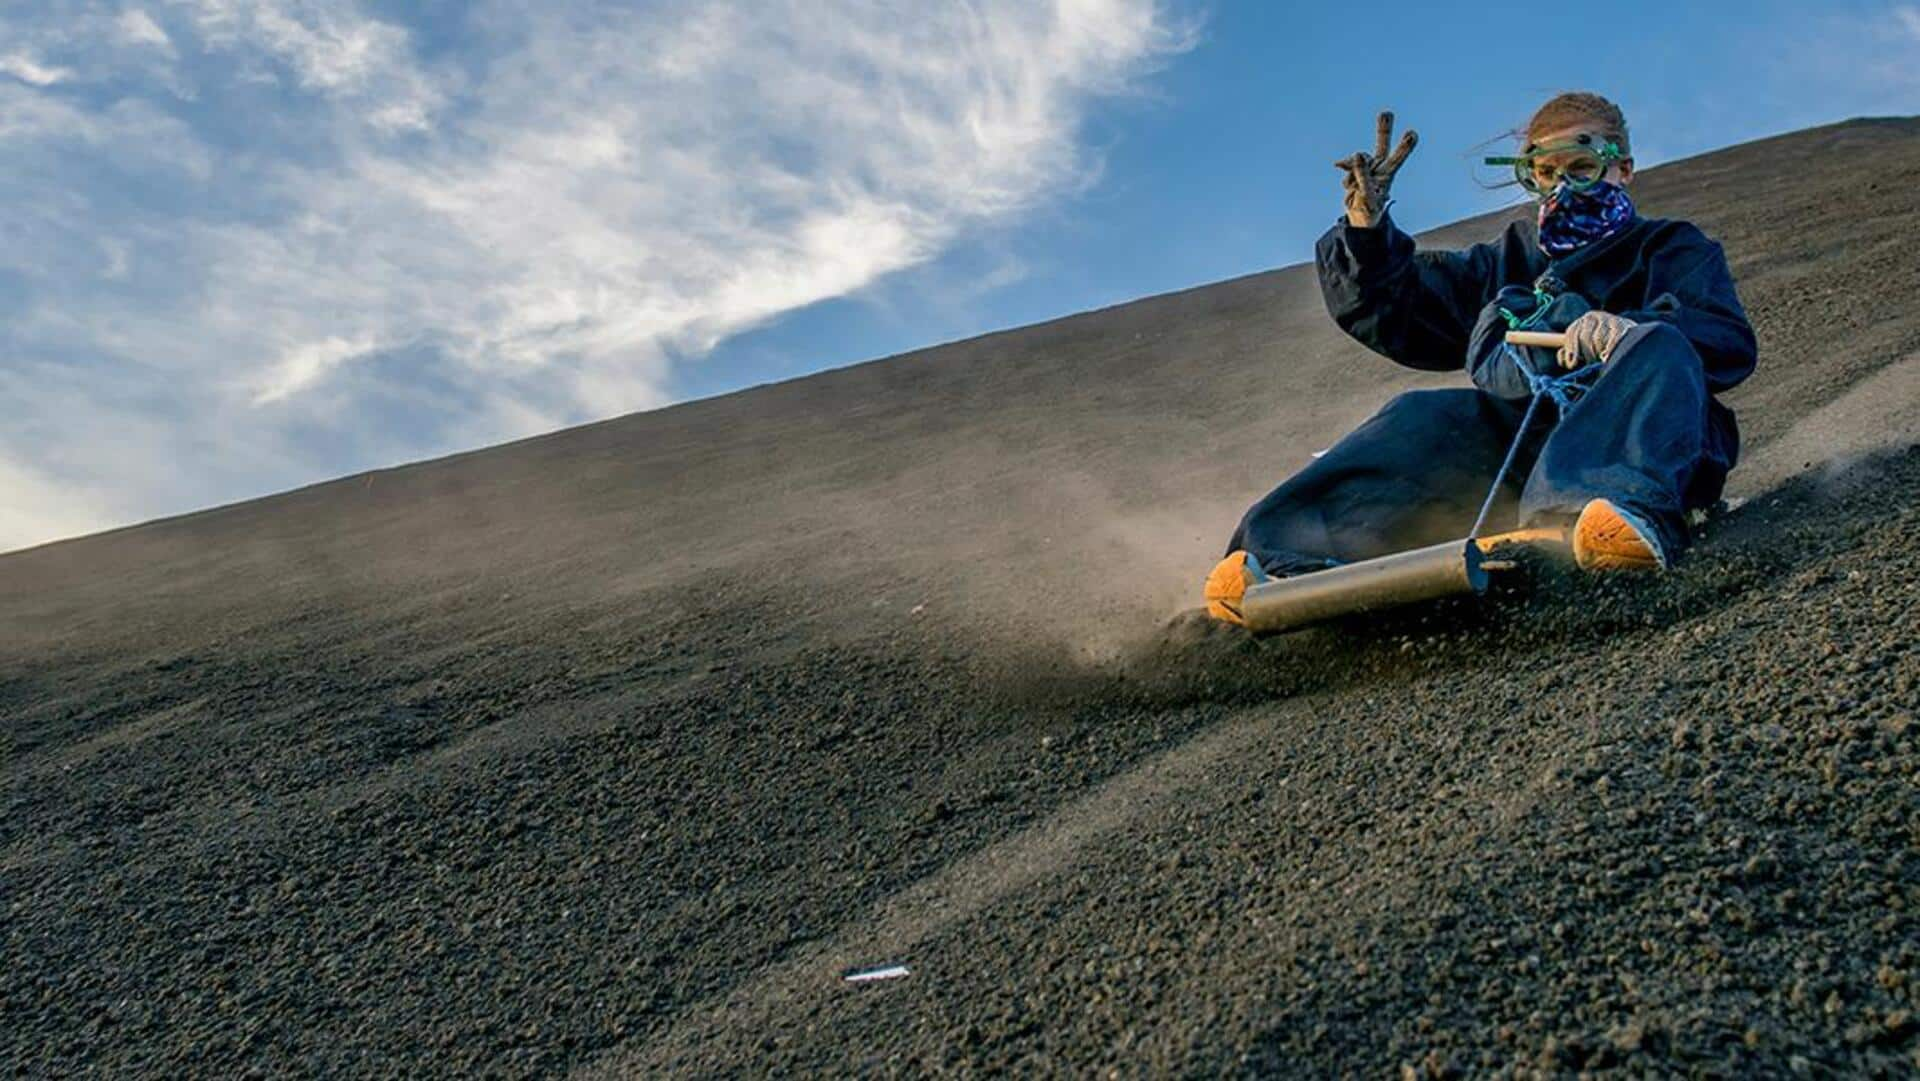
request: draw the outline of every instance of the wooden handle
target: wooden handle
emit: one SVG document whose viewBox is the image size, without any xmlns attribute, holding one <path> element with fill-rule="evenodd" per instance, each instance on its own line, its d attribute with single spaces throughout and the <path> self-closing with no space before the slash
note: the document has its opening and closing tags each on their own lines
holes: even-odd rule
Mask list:
<svg viewBox="0 0 1920 1081">
<path fill-rule="evenodd" d="M 1511 330 L 1505 334 L 1505 341 L 1510 344 L 1521 346 L 1534 346 L 1557 349 L 1564 345 L 1566 337 L 1564 333 L 1558 332 Z"/>
</svg>

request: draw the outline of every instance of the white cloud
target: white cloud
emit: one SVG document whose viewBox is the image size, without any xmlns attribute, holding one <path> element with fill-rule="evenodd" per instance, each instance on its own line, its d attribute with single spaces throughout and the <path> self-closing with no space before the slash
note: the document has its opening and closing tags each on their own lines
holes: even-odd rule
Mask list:
<svg viewBox="0 0 1920 1081">
<path fill-rule="evenodd" d="M 68 69 L 43 64 L 26 54 L 18 52 L 0 57 L 0 73 L 11 76 L 31 85 L 44 87 L 68 80 L 74 73 Z"/>
<path fill-rule="evenodd" d="M 1860 103 L 1867 112 L 1904 114 L 1911 111 L 1915 92 L 1920 90 L 1920 6 L 1902 4 L 1867 13 L 1811 9 L 1804 17 L 1807 23 L 1790 34 L 1791 48 L 1781 50 L 1781 77 L 1805 99 L 1818 100 L 1838 90 L 1850 101 Z"/>
<path fill-rule="evenodd" d="M 1904 29 L 1907 35 L 1916 41 L 1920 43 L 1920 7 L 1905 5 L 1894 10 L 1894 19 L 1897 25 Z"/>
<path fill-rule="evenodd" d="M 1134 88 L 1156 59 L 1186 44 L 1154 0 L 988 0 L 923 8 L 910 19 L 873 0 L 725 0 L 633 10 L 588 2 L 479 4 L 454 29 L 401 27 L 339 0 L 186 0 L 163 10 L 165 25 L 133 8 L 105 17 L 89 0 L 71 0 L 67 17 L 0 13 L 0 32 L 58 59 L 70 81 L 143 79 L 149 93 L 98 107 L 0 85 L 0 156 L 23 163 L 11 183 L 0 173 L 0 228 L 58 256 L 0 260 L 26 283 L 16 311 L 0 320 L 0 370 L 59 372 L 61 392 L 12 379 L 37 409 L 63 411 L 60 425 L 0 424 L 0 455 L 65 457 L 61 471 L 121 520 L 236 498 L 338 472 L 470 446 L 670 401 L 670 369 L 783 312 L 863 290 L 884 276 L 937 257 L 963 236 L 1089 182 L 1095 171 L 1078 138 L 1090 103 Z M 121 447 L 132 457 L 179 456 L 157 483 L 126 481 L 100 453 L 61 450 L 106 427 L 154 445 Z M 140 394 L 90 395 L 87 378 L 143 388 Z M 39 485 L 30 498 L 57 501 L 61 486 Z M 181 112 L 183 98 L 221 108 Z"/>
<path fill-rule="evenodd" d="M 171 39 L 149 14 L 140 9 L 131 8 L 124 11 L 115 21 L 115 28 L 123 40 L 131 44 L 155 47 L 170 55 L 174 52 Z"/>
<path fill-rule="evenodd" d="M 426 128 L 441 100 L 431 75 L 416 64 L 406 29 L 353 12 L 353 5 L 332 0 L 198 0 L 192 11 L 198 28 L 212 47 L 244 53 L 259 51 L 286 68 L 301 88 L 352 104 L 373 127 L 388 132 Z"/>
<path fill-rule="evenodd" d="M 0 506 L 7 510 L 0 518 L 0 552 L 22 547 L 51 539 L 94 532 L 115 524 L 115 519 L 103 510 L 93 498 L 19 463 L 0 457 Z"/>
<path fill-rule="evenodd" d="M 326 375 L 328 371 L 342 363 L 373 351 L 373 343 L 366 339 L 351 341 L 330 337 L 320 341 L 304 343 L 295 347 L 273 364 L 252 397 L 255 404 L 266 404 L 282 400 L 313 384 Z"/>
</svg>

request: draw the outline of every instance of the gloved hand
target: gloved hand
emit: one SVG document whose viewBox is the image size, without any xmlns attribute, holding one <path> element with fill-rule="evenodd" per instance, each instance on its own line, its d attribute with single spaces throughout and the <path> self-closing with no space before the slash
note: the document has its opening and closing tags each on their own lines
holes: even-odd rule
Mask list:
<svg viewBox="0 0 1920 1081">
<path fill-rule="evenodd" d="M 1601 310 L 1589 310 L 1567 325 L 1565 332 L 1566 339 L 1557 356 L 1558 362 L 1563 369 L 1572 370 L 1594 362 L 1606 363 L 1628 330 L 1637 325 L 1634 321 Z"/>
<path fill-rule="evenodd" d="M 1398 146 L 1388 154 L 1395 114 L 1383 110 L 1377 118 L 1376 145 L 1373 155 L 1359 151 L 1333 164 L 1344 171 L 1345 209 L 1349 224 L 1364 228 L 1375 226 L 1386 209 L 1391 184 L 1395 174 L 1418 141 L 1417 133 L 1411 130 L 1405 132 Z"/>
</svg>

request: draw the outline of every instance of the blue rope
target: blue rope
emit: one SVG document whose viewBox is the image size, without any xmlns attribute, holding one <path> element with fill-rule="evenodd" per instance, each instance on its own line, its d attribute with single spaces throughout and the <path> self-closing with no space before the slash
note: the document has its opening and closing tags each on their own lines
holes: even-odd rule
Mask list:
<svg viewBox="0 0 1920 1081">
<path fill-rule="evenodd" d="M 1502 347 L 1528 384 L 1531 397 L 1513 441 L 1481 507 L 1467 539 L 1477 539 L 1515 460 L 1542 400 L 1554 401 L 1561 417 L 1590 388 L 1587 382 L 1604 368 L 1602 364 L 1591 364 L 1562 375 L 1536 373 L 1511 343 L 1502 342 Z"/>
<path fill-rule="evenodd" d="M 1602 364 L 1591 364 L 1561 375 L 1540 374 L 1532 370 L 1514 346 L 1503 342 L 1502 347 L 1527 382 L 1530 390 L 1536 399 L 1543 396 L 1550 399 L 1563 410 L 1571 407 L 1589 388 L 1585 381 L 1598 374 L 1603 368 Z"/>
</svg>

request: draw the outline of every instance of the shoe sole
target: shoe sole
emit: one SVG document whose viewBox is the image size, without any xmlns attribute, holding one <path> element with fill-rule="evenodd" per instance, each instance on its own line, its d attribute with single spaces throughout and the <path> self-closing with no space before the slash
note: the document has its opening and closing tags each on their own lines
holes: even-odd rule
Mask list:
<svg viewBox="0 0 1920 1081">
<path fill-rule="evenodd" d="M 1583 509 L 1574 532 L 1574 554 L 1577 565 L 1586 570 L 1595 571 L 1627 570 L 1634 571 L 1656 571 L 1665 569 L 1656 552 L 1634 526 L 1607 500 L 1594 500 Z"/>
</svg>

